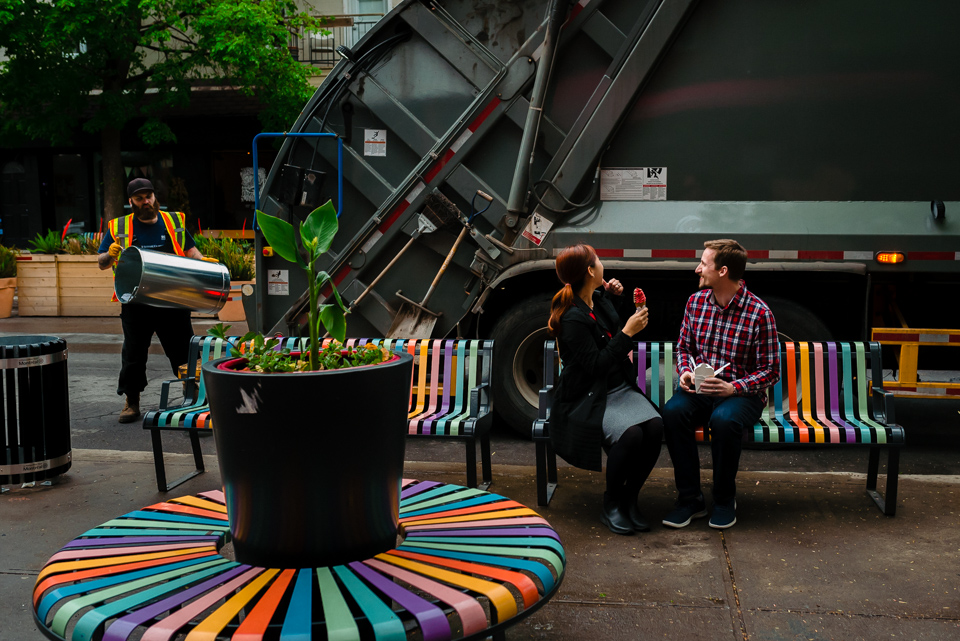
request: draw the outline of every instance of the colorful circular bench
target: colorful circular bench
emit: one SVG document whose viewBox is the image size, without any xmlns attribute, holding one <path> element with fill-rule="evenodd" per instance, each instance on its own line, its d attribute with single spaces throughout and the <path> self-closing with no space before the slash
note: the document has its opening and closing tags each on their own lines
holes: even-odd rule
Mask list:
<svg viewBox="0 0 960 641">
<path fill-rule="evenodd" d="M 496 494 L 439 482 L 403 480 L 400 511 L 400 542 L 394 550 L 341 566 L 294 569 L 271 569 L 239 564 L 218 553 L 230 536 L 222 492 L 208 492 L 155 504 L 108 521 L 74 539 L 44 565 L 34 588 L 33 603 L 37 626 L 51 639 L 122 641 L 133 639 L 148 641 L 184 638 L 188 641 L 223 639 L 246 640 L 364 639 L 387 640 L 415 638 L 427 641 L 495 636 L 548 601 L 560 586 L 567 562 L 559 537 L 547 521 L 526 506 Z"/>
</svg>

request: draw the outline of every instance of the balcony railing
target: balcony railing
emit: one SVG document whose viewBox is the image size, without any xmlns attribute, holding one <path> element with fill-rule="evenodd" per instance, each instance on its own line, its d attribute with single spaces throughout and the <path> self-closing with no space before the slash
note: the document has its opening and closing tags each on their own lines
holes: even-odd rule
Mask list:
<svg viewBox="0 0 960 641">
<path fill-rule="evenodd" d="M 335 47 L 343 45 L 349 48 L 359 41 L 370 28 L 382 18 L 384 14 L 356 14 L 332 16 L 319 30 L 303 30 L 290 36 L 289 47 L 292 55 L 300 62 L 325 67 L 333 67 L 340 59 Z"/>
</svg>

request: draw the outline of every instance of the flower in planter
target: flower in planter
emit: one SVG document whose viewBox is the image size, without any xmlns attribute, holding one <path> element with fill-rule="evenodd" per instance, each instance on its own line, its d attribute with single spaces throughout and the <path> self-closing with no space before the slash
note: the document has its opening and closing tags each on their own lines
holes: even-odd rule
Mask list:
<svg viewBox="0 0 960 641">
<path fill-rule="evenodd" d="M 249 369 L 265 372 L 292 371 L 314 371 L 378 363 L 390 359 L 390 353 L 371 344 L 348 350 L 342 346 L 347 331 L 345 315 L 348 311 L 330 275 L 316 266 L 319 258 L 329 250 L 338 229 L 338 219 L 330 200 L 315 210 L 300 224 L 299 232 L 288 222 L 258 211 L 257 218 L 264 237 L 278 255 L 290 262 L 295 263 L 307 272 L 309 299 L 309 361 L 299 362 L 293 359 L 289 351 L 277 349 L 280 341 L 275 338 L 265 339 L 260 333 L 250 332 L 239 340 L 252 346 L 243 354 L 235 344 L 231 351 L 234 356 L 246 356 Z M 333 302 L 318 306 L 319 293 L 328 284 L 332 291 Z M 224 339 L 229 328 L 221 323 L 207 330 L 209 335 Z M 320 326 L 334 339 L 329 346 L 320 351 Z"/>
</svg>

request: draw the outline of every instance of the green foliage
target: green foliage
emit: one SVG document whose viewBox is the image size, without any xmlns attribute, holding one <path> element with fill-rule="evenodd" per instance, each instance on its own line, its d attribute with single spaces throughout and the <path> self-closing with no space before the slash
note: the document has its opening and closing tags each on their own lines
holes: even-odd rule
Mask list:
<svg viewBox="0 0 960 641">
<path fill-rule="evenodd" d="M 34 253 L 49 254 L 55 254 L 63 252 L 63 239 L 60 231 L 54 230 L 48 230 L 45 236 L 38 233 L 35 239 L 27 242 L 31 245 L 31 251 Z"/>
<path fill-rule="evenodd" d="M 78 234 L 71 234 L 65 238 L 62 246 L 64 251 L 70 255 L 95 255 L 99 254 L 99 240 L 93 236 L 86 236 Z"/>
<path fill-rule="evenodd" d="M 261 120 L 267 129 L 287 129 L 311 94 L 308 78 L 314 71 L 293 59 L 287 48 L 289 32 L 316 27 L 322 22 L 299 10 L 294 0 L 138 0 L 67 0 L 56 2 L 33 0 L 0 0 L 0 48 L 7 56 L 0 61 L 0 134 L 22 133 L 30 138 L 61 142 L 71 139 L 79 125 L 92 134 L 106 128 L 120 129 L 132 119 L 145 119 L 138 133 L 148 145 L 174 141 L 174 134 L 162 120 L 168 109 L 188 105 L 192 84 L 223 84 L 236 87 L 246 95 L 258 97 L 262 105 Z"/>
<path fill-rule="evenodd" d="M 15 248 L 7 247 L 0 244 L 0 278 L 11 278 L 17 276 L 17 267 L 16 258 L 19 253 Z"/>
<path fill-rule="evenodd" d="M 300 224 L 299 235 L 290 223 L 258 211 L 257 220 L 266 241 L 283 258 L 298 265 L 307 272 L 309 299 L 310 370 L 320 369 L 318 346 L 321 326 L 335 339 L 341 342 L 345 339 L 346 327 L 345 314 L 348 312 L 330 275 L 317 269 L 317 262 L 331 247 L 338 228 L 337 214 L 330 200 L 314 211 Z M 336 304 L 326 304 L 318 308 L 319 293 L 326 286 L 330 287 Z"/>
<path fill-rule="evenodd" d="M 317 352 L 319 367 L 310 369 L 309 361 L 299 358 L 288 349 L 279 347 L 281 341 L 277 338 L 264 338 L 260 333 L 250 332 L 239 339 L 238 343 L 231 342 L 227 334 L 231 326 L 220 323 L 208 329 L 208 334 L 226 341 L 231 345 L 230 354 L 235 357 L 245 357 L 249 370 L 259 372 L 289 372 L 315 370 L 331 370 L 375 364 L 385 361 L 392 357 L 390 353 L 372 344 L 368 344 L 351 348 L 345 348 L 342 343 L 335 340 Z M 240 349 L 241 344 L 245 349 Z"/>
<path fill-rule="evenodd" d="M 194 239 L 198 249 L 205 257 L 215 258 L 228 268 L 231 280 L 238 281 L 253 280 L 255 276 L 254 248 L 253 244 L 245 241 L 227 237 L 207 238 L 198 234 Z"/>
</svg>

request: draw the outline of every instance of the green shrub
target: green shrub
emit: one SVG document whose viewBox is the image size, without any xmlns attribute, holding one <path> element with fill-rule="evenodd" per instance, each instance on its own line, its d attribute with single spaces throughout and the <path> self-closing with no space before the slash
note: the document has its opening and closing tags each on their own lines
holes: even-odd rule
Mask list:
<svg viewBox="0 0 960 641">
<path fill-rule="evenodd" d="M 32 241 L 28 241 L 31 246 L 31 251 L 35 253 L 48 254 L 55 254 L 60 253 L 63 249 L 63 242 L 61 232 L 57 230 L 48 230 L 45 236 L 38 233 L 36 238 Z"/>
<path fill-rule="evenodd" d="M 17 249 L 0 245 L 0 278 L 9 278 L 17 276 L 17 265 L 16 258 L 19 253 Z"/>
<path fill-rule="evenodd" d="M 255 276 L 254 248 L 252 243 L 227 237 L 207 238 L 198 234 L 194 239 L 198 249 L 205 257 L 215 258 L 227 267 L 231 280 L 240 281 L 253 280 Z"/>
</svg>

